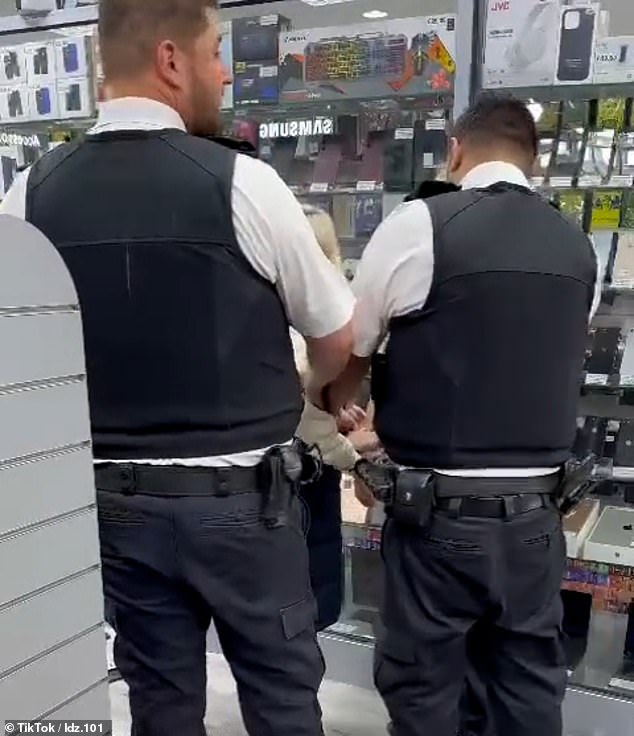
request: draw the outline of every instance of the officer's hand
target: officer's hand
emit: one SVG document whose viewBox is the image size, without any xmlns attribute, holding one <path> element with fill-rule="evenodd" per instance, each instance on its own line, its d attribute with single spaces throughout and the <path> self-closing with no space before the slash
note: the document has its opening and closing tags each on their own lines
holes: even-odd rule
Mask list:
<svg viewBox="0 0 634 736">
<path fill-rule="evenodd" d="M 369 509 L 373 508 L 376 503 L 376 498 L 363 481 L 359 477 L 355 477 L 354 481 L 355 495 L 358 501 L 365 507 Z"/>
<path fill-rule="evenodd" d="M 358 406 L 353 405 L 340 410 L 340 411 L 337 417 L 337 425 L 340 432 L 345 433 L 356 431 L 361 429 L 367 420 L 366 412 Z"/>
</svg>

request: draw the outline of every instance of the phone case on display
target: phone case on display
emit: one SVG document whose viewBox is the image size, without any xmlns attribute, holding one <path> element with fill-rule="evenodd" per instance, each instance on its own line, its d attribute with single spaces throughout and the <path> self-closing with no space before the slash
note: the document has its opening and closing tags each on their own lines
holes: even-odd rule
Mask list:
<svg viewBox="0 0 634 736">
<path fill-rule="evenodd" d="M 64 44 L 62 55 L 63 57 L 64 70 L 69 74 L 79 70 L 79 52 L 77 44 L 74 41 Z"/>
<path fill-rule="evenodd" d="M 355 199 L 353 195 L 338 195 L 333 197 L 333 217 L 337 234 L 341 237 L 354 237 Z"/>
<path fill-rule="evenodd" d="M 592 340 L 592 351 L 590 357 L 586 360 L 585 370 L 591 374 L 611 375 L 619 372 L 621 356 L 619 349 L 621 340 L 621 332 L 620 328 L 598 328 L 594 333 Z"/>
<path fill-rule="evenodd" d="M 382 203 L 382 194 L 371 194 L 370 193 L 356 195 L 355 206 L 355 237 L 371 236 L 380 224 L 383 216 Z"/>
<path fill-rule="evenodd" d="M 18 58 L 18 53 L 12 49 L 4 52 L 4 69 L 6 78 L 10 81 L 21 76 L 21 71 Z"/>
<path fill-rule="evenodd" d="M 359 156 L 361 152 L 360 127 L 360 120 L 358 115 L 339 115 L 336 121 L 336 128 L 337 132 L 341 137 L 343 141 L 343 156 L 349 158 L 354 158 Z"/>
<path fill-rule="evenodd" d="M 578 458 L 583 458 L 589 453 L 594 453 L 597 457 L 602 458 L 608 422 L 607 418 L 588 416 L 585 419 L 582 427 L 578 429 L 573 448 L 573 455 Z"/>
<path fill-rule="evenodd" d="M 634 191 L 625 191 L 623 201 L 620 228 L 628 230 L 634 230 Z"/>
<path fill-rule="evenodd" d="M 561 34 L 557 79 L 561 82 L 580 82 L 586 80 L 590 75 L 594 40 L 596 13 L 592 7 L 580 7 L 567 9 L 562 13 Z"/>
<path fill-rule="evenodd" d="M 79 84 L 73 84 L 68 89 L 66 93 L 66 111 L 81 111 L 82 107 L 81 94 L 81 88 Z"/>
<path fill-rule="evenodd" d="M 36 101 L 37 111 L 39 115 L 48 115 L 51 111 L 51 101 L 50 90 L 47 88 L 41 88 L 36 91 Z"/>
<path fill-rule="evenodd" d="M 429 129 L 428 121 L 420 121 L 415 124 L 414 147 L 414 159 L 415 163 L 414 178 L 416 182 L 423 181 L 434 177 L 434 170 L 439 168 L 446 162 L 447 154 L 447 137 L 444 129 Z"/>
<path fill-rule="evenodd" d="M 343 143 L 341 139 L 325 138 L 322 146 L 316 160 L 313 172 L 313 182 L 319 184 L 327 184 L 332 187 L 335 184 L 339 167 L 342 157 Z"/>
<path fill-rule="evenodd" d="M 272 143 L 272 165 L 282 179 L 287 183 L 290 179 L 291 173 L 293 165 L 297 143 L 296 138 L 274 140 Z"/>
<path fill-rule="evenodd" d="M 614 461 L 614 466 L 634 467 L 634 421 L 621 421 L 620 427 L 617 439 Z"/>
<path fill-rule="evenodd" d="M 376 182 L 378 183 L 383 181 L 383 160 L 385 147 L 389 138 L 389 133 L 382 131 L 369 133 L 363 152 L 359 172 L 359 181 Z"/>
<path fill-rule="evenodd" d="M 17 173 L 17 162 L 14 158 L 7 156 L 1 156 L 2 172 L 2 181 L 3 193 L 6 193 L 10 188 L 14 180 Z"/>
<path fill-rule="evenodd" d="M 41 47 L 34 52 L 33 65 L 34 73 L 39 76 L 44 76 L 49 74 L 49 66 L 48 51 L 46 47 Z"/>
<path fill-rule="evenodd" d="M 8 98 L 8 106 L 9 116 L 13 118 L 20 117 L 24 116 L 24 111 L 22 98 L 20 93 L 17 89 L 9 93 Z"/>
<path fill-rule="evenodd" d="M 406 192 L 411 190 L 413 182 L 414 152 L 414 145 L 412 140 L 393 140 L 388 143 L 385 150 L 384 167 L 384 184 L 386 191 L 395 191 Z"/>
</svg>

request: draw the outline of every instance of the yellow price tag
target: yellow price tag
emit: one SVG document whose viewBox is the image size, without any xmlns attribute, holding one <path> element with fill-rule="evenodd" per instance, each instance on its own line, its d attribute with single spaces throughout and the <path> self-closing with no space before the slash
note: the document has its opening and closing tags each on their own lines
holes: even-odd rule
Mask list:
<svg viewBox="0 0 634 736">
<path fill-rule="evenodd" d="M 595 192 L 593 196 L 593 203 L 591 223 L 591 231 L 606 230 L 617 230 L 619 227 L 623 192 L 614 190 L 616 191 L 607 191 Z"/>
</svg>

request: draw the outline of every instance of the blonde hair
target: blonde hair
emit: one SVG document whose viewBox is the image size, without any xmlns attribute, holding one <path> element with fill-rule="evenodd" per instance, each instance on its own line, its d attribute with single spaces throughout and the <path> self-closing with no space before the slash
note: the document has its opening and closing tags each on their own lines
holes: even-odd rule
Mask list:
<svg viewBox="0 0 634 736">
<path fill-rule="evenodd" d="M 317 240 L 324 254 L 328 259 L 332 263 L 341 270 L 342 264 L 340 247 L 333 220 L 327 212 L 315 206 L 308 203 L 303 203 L 302 208 L 315 234 Z"/>
</svg>

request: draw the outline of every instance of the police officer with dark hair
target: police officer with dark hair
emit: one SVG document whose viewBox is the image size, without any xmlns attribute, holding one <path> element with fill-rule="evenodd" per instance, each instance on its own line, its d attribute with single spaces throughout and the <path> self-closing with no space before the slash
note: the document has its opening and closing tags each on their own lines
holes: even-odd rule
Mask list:
<svg viewBox="0 0 634 736">
<path fill-rule="evenodd" d="M 530 188 L 529 182 L 537 150 L 536 126 L 526 106 L 512 98 L 490 94 L 481 97 L 454 125 L 448 176 L 463 189 L 403 204 L 379 227 L 364 254 L 354 285 L 357 300 L 354 355 L 344 374 L 324 393 L 323 402 L 333 412 L 353 393 L 377 349 L 388 336 L 385 355 L 373 365 L 373 397 L 376 403 L 376 431 L 394 465 L 376 470 L 361 461 L 356 470 L 387 503 L 388 520 L 382 537 L 387 580 L 382 615 L 385 630 L 376 647 L 376 683 L 392 717 L 394 736 L 455 736 L 468 664 L 484 682 L 495 733 L 517 736 L 559 736 L 566 675 L 561 645 L 561 581 L 566 557 L 559 505 L 571 486 L 564 478 L 576 427 L 576 407 L 589 318 L 598 301 L 596 257 L 587 236 Z M 479 643 L 475 658 L 466 638 L 476 626 Z"/>
<path fill-rule="evenodd" d="M 212 619 L 236 681 L 247 732 L 253 736 L 322 736 L 317 695 L 324 669 L 314 630 L 315 607 L 297 495 L 301 458 L 291 442 L 302 412 L 302 397 L 289 332 L 290 324 L 305 338 L 314 390 L 337 377 L 350 356 L 353 299 L 345 282 L 323 255 L 297 200 L 271 167 L 253 157 L 206 139 L 219 131 L 223 87 L 232 80 L 220 59 L 220 38 L 215 0 L 100 0 L 100 45 L 107 83 L 97 123 L 85 138 L 53 150 L 18 178 L 2 205 L 3 212 L 25 218 L 49 237 L 70 269 L 82 307 L 100 528 L 103 577 L 108 616 L 116 632 L 115 661 L 129 688 L 134 736 L 203 736 L 206 705 L 206 634 Z"/>
</svg>

